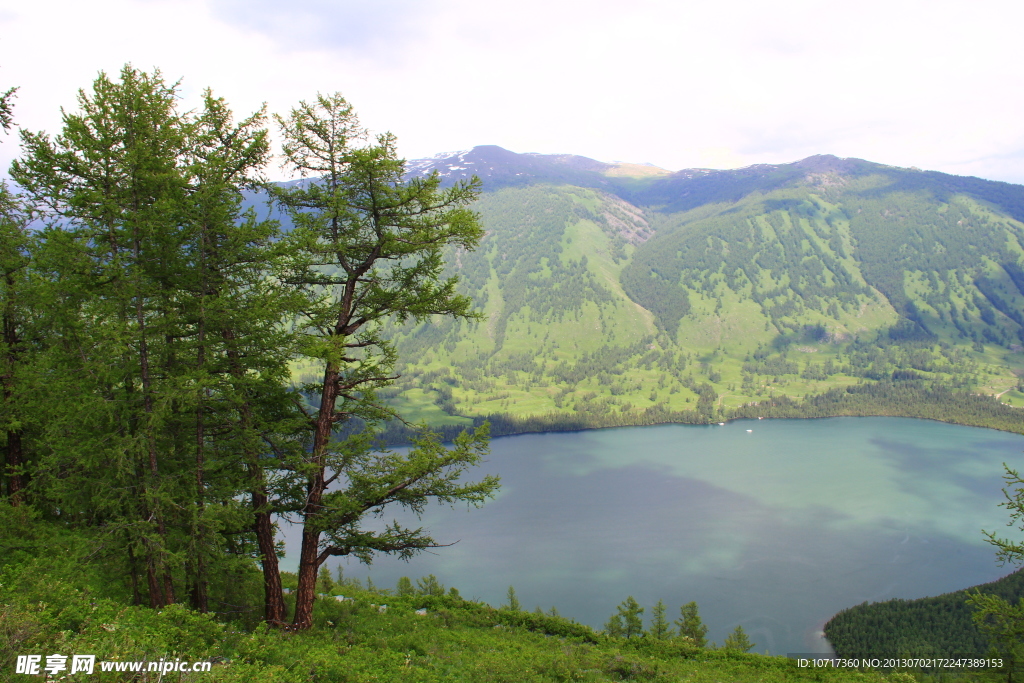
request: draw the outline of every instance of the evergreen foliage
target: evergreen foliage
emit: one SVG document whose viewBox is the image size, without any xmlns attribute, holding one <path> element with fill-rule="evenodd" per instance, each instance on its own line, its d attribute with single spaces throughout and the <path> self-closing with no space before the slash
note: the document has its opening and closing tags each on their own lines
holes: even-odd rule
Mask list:
<svg viewBox="0 0 1024 683">
<path fill-rule="evenodd" d="M 126 66 L 116 82 L 102 73 L 89 92 L 79 93 L 80 112 L 65 115 L 63 133 L 52 140 L 47 135 L 22 132 L 25 155 L 12 166 L 12 174 L 49 225 L 40 235 L 34 272 L 47 288 L 39 293 L 54 311 L 46 346 L 48 395 L 67 409 L 52 412 L 34 446 L 41 455 L 35 466 L 35 504 L 73 523 L 110 526 L 120 555 L 136 599 L 157 607 L 177 601 L 185 587 L 195 607 L 206 610 L 210 564 L 243 558 L 250 552 L 239 494 L 247 479 L 239 445 L 272 433 L 287 399 L 287 346 L 277 328 L 287 309 L 286 299 L 266 287 L 265 275 L 274 269 L 273 226 L 240 214 L 240 190 L 256 181 L 269 152 L 260 114 L 235 124 L 223 102 L 206 93 L 202 112 L 185 116 L 176 110 L 175 86 Z M 241 417 L 258 402 L 263 407 L 255 421 Z"/>
<path fill-rule="evenodd" d="M 8 131 L 13 126 L 13 101 L 17 88 L 12 87 L 0 95 L 0 126 L 4 131 Z"/>
<path fill-rule="evenodd" d="M 1012 604 L 1000 596 L 976 591 L 968 595 L 967 604 L 974 609 L 972 620 L 989 645 L 988 655 L 1002 659 L 1008 681 L 1024 667 L 1024 598 L 1020 598 L 1016 604 Z"/>
<path fill-rule="evenodd" d="M 483 503 L 498 488 L 496 477 L 468 483 L 461 476 L 487 449 L 487 425 L 458 436 L 450 449 L 428 431 L 419 431 L 413 449 L 401 454 L 378 450 L 373 427 L 393 413 L 376 400 L 374 390 L 389 385 L 396 354 L 381 328 L 434 315 L 472 318 L 467 297 L 454 291 L 458 278 L 442 276 L 444 247 L 473 248 L 483 233 L 474 214 L 463 206 L 477 196 L 478 182 L 441 190 L 436 177 L 406 181 L 390 134 L 366 144 L 351 109 L 340 96 L 322 97 L 281 120 L 287 162 L 313 179 L 272 193 L 293 218 L 288 235 L 244 206 L 247 191 L 266 187 L 261 174 L 270 154 L 263 112 L 237 122 L 227 104 L 206 91 L 201 109 L 185 113 L 177 110 L 177 86 L 127 65 L 115 80 L 102 73 L 79 97 L 79 110 L 65 115 L 61 135 L 22 132 L 24 155 L 11 167 L 25 200 L 0 187 L 0 285 L 3 466 L 2 493 L 13 506 L 25 505 L 68 527 L 104 529 L 107 537 L 96 552 L 122 569 L 134 603 L 159 608 L 187 600 L 198 610 L 231 610 L 233 589 L 214 579 L 262 565 L 265 621 L 280 626 L 286 617 L 273 516 L 290 512 L 304 523 L 293 624 L 308 629 L 315 593 L 333 590 L 330 573 L 318 571 L 330 556 L 351 555 L 368 562 L 374 553 L 410 554 L 439 545 L 425 531 L 393 524 L 378 532 L 361 528 L 363 517 L 395 504 L 419 514 L 429 501 Z M 321 378 L 296 384 L 292 365 L 319 365 Z M 45 224 L 36 234 L 26 228 L 32 216 Z M 444 592 L 436 580 L 421 590 Z M 361 429 L 340 429 L 352 417 Z"/>
<path fill-rule="evenodd" d="M 521 611 L 522 607 L 516 594 L 514 587 L 510 585 L 507 592 L 507 604 L 502 607 L 514 611 Z"/>
<path fill-rule="evenodd" d="M 1009 520 L 1006 526 L 1015 527 L 1019 530 L 1024 530 L 1024 481 L 1021 477 L 1019 471 L 1010 467 L 1004 463 L 1004 479 L 1006 486 L 1003 490 L 1005 501 L 999 505 L 1009 510 Z M 982 531 L 987 541 L 997 549 L 997 559 L 1000 564 L 1009 563 L 1015 565 L 1024 564 L 1024 543 L 1010 539 L 1000 538 L 994 532 Z"/>
<path fill-rule="evenodd" d="M 402 576 L 398 580 L 396 590 L 396 595 L 403 597 L 413 595 L 416 593 L 415 589 L 410 578 Z"/>
<path fill-rule="evenodd" d="M 6 435 L 2 471 L 0 475 L 0 497 L 5 495 L 14 507 L 22 503 L 32 461 L 40 455 L 31 451 L 33 433 L 41 427 L 37 411 L 31 408 L 33 394 L 37 395 L 42 346 L 39 340 L 48 321 L 40 314 L 41 292 L 39 279 L 33 276 L 31 266 L 34 238 L 28 227 L 32 211 L 4 184 L 0 184 L 0 325 L 3 331 L 0 341 L 0 382 L 2 386 L 2 403 L 0 407 L 0 429 Z"/>
<path fill-rule="evenodd" d="M 630 596 L 618 606 L 616 612 L 605 625 L 605 633 L 611 637 L 632 638 L 644 635 L 642 617 L 644 610 L 632 595 Z"/>
<path fill-rule="evenodd" d="M 726 638 L 723 645 L 724 649 L 730 650 L 734 650 L 742 652 L 748 652 L 756 645 L 750 641 L 741 624 L 736 627 Z"/>
<path fill-rule="evenodd" d="M 826 625 L 823 632 L 841 657 L 861 657 L 895 653 L 901 656 L 943 656 L 958 655 L 987 656 L 991 643 L 987 635 L 978 628 L 973 618 L 974 610 L 966 601 L 971 594 L 994 596 L 1014 605 L 1024 596 L 1024 574 L 1016 572 L 994 582 L 944 595 L 913 600 L 898 599 L 857 606 L 838 612 Z"/>
<path fill-rule="evenodd" d="M 974 608 L 973 620 L 978 629 L 988 640 L 991 652 L 1004 659 L 1004 666 L 1008 674 L 1008 681 L 1024 664 L 1024 597 L 1019 597 L 1015 604 L 998 594 L 976 590 L 969 593 L 967 604 Z M 1020 529 L 1024 523 L 1024 480 L 1017 471 L 1004 464 L 1005 471 L 1004 478 L 1007 487 L 1002 490 L 1006 499 L 1001 505 L 1010 512 L 1010 520 L 1007 525 Z M 991 532 L 983 532 L 987 539 L 997 550 L 997 558 L 1001 564 L 1008 562 L 1018 565 L 1024 563 L 1024 545 L 1017 541 L 1000 538 Z"/>
<path fill-rule="evenodd" d="M 707 647 L 707 626 L 704 625 L 699 615 L 698 607 L 696 603 L 691 601 L 680 608 L 680 618 L 674 622 L 678 628 L 678 632 L 680 637 L 687 640 L 696 647 L 703 648 Z"/>
<path fill-rule="evenodd" d="M 434 575 L 431 574 L 426 577 L 417 580 L 417 587 L 416 592 L 421 595 L 441 596 L 445 594 L 445 589 L 444 585 L 440 583 Z"/>
<path fill-rule="evenodd" d="M 383 324 L 437 316 L 472 319 L 469 297 L 455 293 L 456 277 L 442 278 L 444 246 L 473 250 L 483 233 L 475 214 L 464 207 L 478 195 L 479 181 L 472 180 L 441 191 L 439 177 L 404 179 L 404 163 L 397 155 L 394 135 L 379 135 L 374 144 L 356 145 L 365 136 L 350 105 L 339 94 L 318 96 L 314 103 L 303 102 L 286 117 L 277 117 L 288 167 L 311 181 L 271 191 L 294 225 L 287 240 L 292 249 L 285 279 L 308 297 L 295 322 L 300 352 L 322 377 L 304 384 L 303 391 L 314 398 L 316 409 L 295 404 L 305 416 L 305 444 L 310 450 L 271 464 L 274 469 L 295 471 L 303 481 L 301 499 L 278 503 L 278 510 L 299 513 L 303 522 L 294 628 L 310 627 L 316 570 L 328 557 L 354 555 L 367 563 L 376 552 L 406 557 L 439 544 L 421 530 L 393 524 L 378 533 L 362 527 L 363 516 L 388 506 L 403 506 L 420 515 L 427 501 L 484 503 L 499 486 L 494 476 L 472 484 L 460 481 L 461 473 L 478 462 L 487 448 L 487 425 L 458 437 L 449 451 L 429 432 L 417 438 L 409 454 L 379 453 L 372 429 L 392 413 L 377 402 L 374 391 L 393 382 L 394 348 L 382 335 Z M 336 441 L 336 430 L 353 417 L 362 420 L 365 429 Z M 327 492 L 334 481 L 340 489 Z"/>
<path fill-rule="evenodd" d="M 335 589 L 335 583 L 328 567 L 326 566 L 321 566 L 318 575 L 316 588 L 319 593 L 324 594 L 329 594 Z"/>
<path fill-rule="evenodd" d="M 655 639 L 662 640 L 672 637 L 673 633 L 670 625 L 665 616 L 666 608 L 663 601 L 659 600 L 652 610 L 652 615 L 650 628 L 648 632 L 650 636 Z"/>
</svg>

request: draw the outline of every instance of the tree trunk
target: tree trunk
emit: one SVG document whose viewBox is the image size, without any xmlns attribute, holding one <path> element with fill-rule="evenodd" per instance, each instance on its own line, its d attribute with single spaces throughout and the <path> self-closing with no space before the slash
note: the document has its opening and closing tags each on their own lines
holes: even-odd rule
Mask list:
<svg viewBox="0 0 1024 683">
<path fill-rule="evenodd" d="M 254 471 L 260 480 L 260 485 L 251 492 L 254 514 L 254 526 L 264 577 L 265 609 L 265 621 L 272 626 L 284 626 L 286 619 L 279 565 L 274 542 L 274 535 L 271 514 L 267 509 L 268 498 L 262 487 L 261 471 L 257 467 Z"/>
<path fill-rule="evenodd" d="M 320 532 L 312 527 L 322 507 L 323 494 L 326 488 L 325 479 L 326 450 L 333 432 L 335 407 L 338 395 L 337 381 L 339 376 L 337 367 L 332 363 L 328 363 L 325 373 L 320 407 L 315 427 L 312 460 L 317 465 L 307 485 L 307 500 L 302 512 L 304 523 L 299 561 L 298 586 L 293 627 L 298 630 L 307 629 L 312 625 L 312 608 L 315 597 L 315 584 L 319 567 L 319 544 Z"/>
<path fill-rule="evenodd" d="M 270 508 L 262 466 L 259 455 L 251 447 L 246 446 L 245 459 L 250 470 L 251 484 L 251 498 L 254 517 L 253 529 L 256 536 L 264 578 L 265 606 L 265 621 L 272 626 L 284 626 L 286 617 L 280 573 L 274 538 L 274 532 Z M 227 345 L 227 354 L 231 375 L 240 380 L 245 374 L 238 351 L 231 345 L 235 338 L 233 330 L 223 330 L 222 335 Z M 244 436 L 254 427 L 251 409 L 248 403 L 244 403 L 239 407 L 241 428 Z"/>
<path fill-rule="evenodd" d="M 23 484 L 21 470 L 23 463 L 21 430 L 8 430 L 7 435 L 6 460 L 6 475 L 8 487 L 8 499 L 12 507 L 18 507 L 21 503 Z"/>
<path fill-rule="evenodd" d="M 7 348 L 6 369 L 3 379 L 3 399 L 9 410 L 14 400 L 15 369 L 20 360 L 18 348 L 20 344 L 12 292 L 16 285 L 13 274 L 7 274 L 5 279 L 8 299 L 5 307 L 2 324 L 4 342 Z M 13 508 L 21 505 L 21 492 L 24 487 L 22 475 L 22 467 L 24 463 L 22 436 L 21 430 L 7 430 L 6 463 L 6 475 L 9 501 Z"/>
<path fill-rule="evenodd" d="M 205 551 L 206 534 L 204 525 L 205 503 L 205 484 L 204 480 L 205 458 L 205 418 L 204 389 L 201 385 L 197 390 L 196 401 L 196 454 L 195 458 L 196 510 L 196 520 L 193 530 L 193 551 L 195 555 L 195 573 L 192 600 L 193 608 L 203 613 L 208 612 L 208 602 Z M 197 369 L 201 372 L 205 365 L 205 308 L 201 298 L 198 327 Z M 205 296 L 205 281 L 200 284 L 204 290 L 200 297 Z"/>
<path fill-rule="evenodd" d="M 319 568 L 318 557 L 319 547 L 319 532 L 303 530 L 302 543 L 299 560 L 298 583 L 298 589 L 296 593 L 296 607 L 292 627 L 297 630 L 307 629 L 312 626 L 312 609 L 315 598 L 316 581 Z"/>
<path fill-rule="evenodd" d="M 128 541 L 127 550 L 129 565 L 129 572 L 131 581 L 133 600 L 132 604 L 136 606 L 141 606 L 142 602 L 139 587 L 137 562 L 132 547 L 130 538 Z"/>
<path fill-rule="evenodd" d="M 208 598 L 205 554 L 206 550 L 205 545 L 206 536 L 203 518 L 205 512 L 204 489 L 204 456 L 203 443 L 204 437 L 202 415 L 203 408 L 200 404 L 198 411 L 196 469 L 196 486 L 197 490 L 196 509 L 196 522 L 193 532 L 193 551 L 195 555 L 195 571 L 192 600 L 193 608 L 203 613 L 208 612 Z"/>
<path fill-rule="evenodd" d="M 158 578 L 157 570 L 155 564 L 155 551 L 147 541 L 146 556 L 147 583 L 149 594 L 149 599 L 150 607 L 154 609 L 158 609 L 164 606 L 162 591 Z"/>
<path fill-rule="evenodd" d="M 143 289 L 137 274 L 134 280 L 135 321 L 138 329 L 139 377 L 143 394 L 143 408 L 146 419 L 145 429 L 149 469 L 148 473 L 150 482 L 149 491 L 158 488 L 159 475 L 156 438 L 151 423 L 154 410 L 153 392 L 146 321 L 143 302 Z M 151 555 L 148 564 L 151 572 L 159 575 L 162 586 L 160 604 L 153 606 L 160 607 L 174 603 L 173 585 L 166 557 L 167 553 L 167 532 L 158 498 L 154 497 L 150 511 L 157 524 L 157 530 L 160 541 L 158 548 L 151 543 L 147 543 L 147 552 Z M 135 226 L 132 253 L 136 264 L 142 264 L 142 249 L 139 228 Z M 153 588 L 154 577 L 150 577 L 150 587 Z M 151 604 L 154 597 L 151 593 Z"/>
</svg>

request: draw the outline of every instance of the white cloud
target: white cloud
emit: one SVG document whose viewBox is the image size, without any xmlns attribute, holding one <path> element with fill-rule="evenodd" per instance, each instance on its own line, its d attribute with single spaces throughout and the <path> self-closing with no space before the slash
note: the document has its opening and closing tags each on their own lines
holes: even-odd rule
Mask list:
<svg viewBox="0 0 1024 683">
<path fill-rule="evenodd" d="M 779 163 L 824 153 L 1023 182 L 1024 100 L 1014 32 L 1024 14 L 1017 2 L 873 1 L 850 4 L 809 0 L 700 2 L 536 0 L 488 3 L 466 0 L 382 0 L 376 3 L 318 0 L 291 8 L 268 0 L 96 0 L 90 4 L 58 0 L 42 0 L 0 13 L 0 82 L 22 86 L 15 115 L 26 128 L 57 130 L 60 106 L 73 106 L 75 89 L 87 86 L 100 68 L 114 73 L 127 60 L 142 68 L 161 67 L 168 78 L 182 77 L 187 101 L 207 85 L 246 113 L 265 101 L 277 112 L 318 92 L 343 91 L 370 128 L 394 130 L 407 157 L 496 143 L 516 151 L 561 152 L 653 163 L 670 169 L 717 164 Z M 17 150 L 10 138 L 0 148 L 4 162 Z"/>
</svg>

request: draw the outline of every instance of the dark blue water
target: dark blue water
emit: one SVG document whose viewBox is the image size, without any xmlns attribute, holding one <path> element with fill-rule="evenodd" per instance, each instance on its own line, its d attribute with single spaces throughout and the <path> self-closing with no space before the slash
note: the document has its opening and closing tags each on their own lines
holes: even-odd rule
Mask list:
<svg viewBox="0 0 1024 683">
<path fill-rule="evenodd" d="M 342 560 L 346 576 L 371 577 L 377 585 L 393 587 L 400 576 L 420 577 L 431 573 L 466 596 L 501 605 L 512 584 L 525 608 L 556 606 L 561 614 L 600 628 L 623 599 L 632 594 L 648 611 L 661 598 L 676 619 L 681 605 L 695 599 L 713 640 L 719 643 L 741 623 L 760 653 L 826 652 L 820 628 L 835 612 L 862 602 L 936 595 L 995 579 L 1011 571 L 996 565 L 992 548 L 984 542 L 981 529 L 1012 533 L 1002 507 L 1002 462 L 1024 468 L 1024 437 L 997 431 L 902 418 L 838 418 L 817 420 L 753 420 L 708 427 L 672 425 L 495 438 L 490 458 L 478 473 L 500 474 L 503 486 L 499 497 L 479 509 L 431 507 L 421 522 L 439 542 L 459 542 L 406 563 L 382 557 L 369 567 Z M 297 534 L 285 529 L 289 558 L 297 557 Z"/>
</svg>

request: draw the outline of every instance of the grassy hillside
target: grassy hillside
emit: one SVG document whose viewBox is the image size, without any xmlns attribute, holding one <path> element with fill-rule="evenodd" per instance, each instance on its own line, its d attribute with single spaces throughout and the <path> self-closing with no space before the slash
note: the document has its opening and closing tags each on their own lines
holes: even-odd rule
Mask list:
<svg viewBox="0 0 1024 683">
<path fill-rule="evenodd" d="M 490 161 L 479 147 L 451 174 L 464 175 L 481 170 L 494 187 L 476 204 L 488 233 L 478 251 L 449 254 L 450 267 L 484 318 L 478 323 L 430 322 L 396 331 L 403 377 L 395 392 L 395 407 L 437 425 L 467 424 L 483 416 L 503 416 L 507 423 L 609 425 L 664 420 L 703 421 L 724 419 L 781 398 L 796 401 L 865 383 L 917 382 L 923 389 L 998 396 L 990 405 L 1024 406 L 1024 222 L 1024 187 L 820 156 L 789 165 L 632 176 L 615 175 L 610 165 L 587 166 L 577 158 L 504 154 Z"/>
<path fill-rule="evenodd" d="M 793 660 L 728 650 L 704 650 L 680 638 L 612 637 L 560 617 L 491 606 L 464 598 L 428 577 L 402 591 L 367 590 L 351 582 L 321 587 L 324 593 L 315 605 L 315 625 L 310 631 L 295 633 L 258 626 L 261 578 L 251 564 L 216 580 L 229 582 L 231 590 L 211 614 L 200 614 L 177 604 L 159 611 L 130 605 L 131 587 L 104 569 L 104 532 L 74 532 L 22 517 L 23 510 L 2 509 L 6 523 L 0 533 L 0 680 L 38 680 L 15 672 L 16 656 L 41 655 L 43 667 L 49 654 L 96 655 L 95 670 L 88 681 L 203 681 L 219 683 L 259 680 L 277 683 L 401 681 L 440 682 L 652 681 L 745 682 L 821 681 L 878 683 L 914 680 L 906 675 L 844 670 L 798 668 Z M 160 662 L 212 662 L 208 673 L 102 672 L 100 663 Z"/>
</svg>

